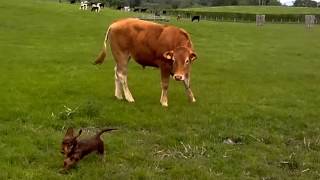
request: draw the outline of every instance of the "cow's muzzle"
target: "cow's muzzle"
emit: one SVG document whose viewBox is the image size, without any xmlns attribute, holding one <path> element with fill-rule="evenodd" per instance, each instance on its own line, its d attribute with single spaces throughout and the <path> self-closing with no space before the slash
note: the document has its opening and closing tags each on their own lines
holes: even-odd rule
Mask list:
<svg viewBox="0 0 320 180">
<path fill-rule="evenodd" d="M 182 75 L 174 75 L 173 77 L 176 81 L 180 81 L 184 80 L 184 76 Z"/>
</svg>

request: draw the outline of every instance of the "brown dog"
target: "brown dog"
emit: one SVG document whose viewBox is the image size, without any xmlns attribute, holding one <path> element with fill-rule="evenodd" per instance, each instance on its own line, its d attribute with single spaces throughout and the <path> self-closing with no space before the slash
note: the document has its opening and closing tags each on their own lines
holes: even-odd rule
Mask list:
<svg viewBox="0 0 320 180">
<path fill-rule="evenodd" d="M 109 131 L 116 130 L 118 129 L 107 128 L 102 130 L 92 137 L 87 139 L 79 140 L 78 139 L 82 132 L 82 130 L 80 130 L 78 134 L 74 136 L 74 132 L 73 128 L 68 128 L 68 129 L 63 139 L 61 153 L 64 154 L 65 159 L 64 160 L 64 170 L 68 170 L 69 169 L 85 156 L 92 152 L 96 151 L 99 155 L 104 156 L 104 144 L 100 137 L 103 133 Z"/>
</svg>

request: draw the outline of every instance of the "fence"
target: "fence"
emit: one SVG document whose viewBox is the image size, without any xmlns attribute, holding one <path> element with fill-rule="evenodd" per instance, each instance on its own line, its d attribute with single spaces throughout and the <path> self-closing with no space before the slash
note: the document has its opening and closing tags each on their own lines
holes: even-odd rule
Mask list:
<svg viewBox="0 0 320 180">
<path fill-rule="evenodd" d="M 180 15 L 180 17 L 184 18 L 191 19 L 191 17 L 195 15 L 199 15 L 203 20 L 220 21 L 239 22 L 257 22 L 256 15 L 257 14 L 241 13 L 219 12 L 207 12 L 197 11 L 175 10 L 167 10 L 167 14 L 172 16 L 176 16 Z M 266 14 L 264 18 L 264 23 L 294 23 L 298 24 L 305 23 L 306 20 L 304 16 L 308 14 Z M 314 24 L 316 24 L 320 23 L 320 14 L 315 14 L 314 17 Z"/>
</svg>

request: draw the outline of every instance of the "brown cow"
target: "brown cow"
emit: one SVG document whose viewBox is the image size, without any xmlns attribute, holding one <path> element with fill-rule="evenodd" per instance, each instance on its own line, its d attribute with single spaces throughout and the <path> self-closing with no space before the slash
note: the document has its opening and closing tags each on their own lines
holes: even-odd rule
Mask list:
<svg viewBox="0 0 320 180">
<path fill-rule="evenodd" d="M 161 74 L 161 82 L 162 92 L 160 102 L 163 106 L 168 106 L 167 93 L 170 75 L 177 81 L 183 81 L 190 101 L 195 102 L 196 101 L 190 87 L 190 65 L 197 57 L 193 49 L 189 34 L 183 29 L 172 26 L 157 24 L 152 22 L 131 18 L 120 20 L 110 25 L 107 31 L 103 48 L 96 60 L 94 64 L 101 64 L 106 56 L 107 42 L 109 39 L 112 53 L 116 62 L 115 73 L 115 95 L 118 99 L 122 99 L 122 90 L 123 90 L 126 101 L 135 102 L 129 90 L 127 82 L 127 67 L 130 57 L 134 58 L 136 62 L 143 66 L 150 66 L 160 68 Z"/>
</svg>

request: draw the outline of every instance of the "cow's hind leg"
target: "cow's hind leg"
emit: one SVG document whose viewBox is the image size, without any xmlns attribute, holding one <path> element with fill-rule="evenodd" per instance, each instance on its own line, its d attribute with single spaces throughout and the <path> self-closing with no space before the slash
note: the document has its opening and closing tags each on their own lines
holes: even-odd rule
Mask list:
<svg viewBox="0 0 320 180">
<path fill-rule="evenodd" d="M 116 57 L 117 62 L 116 69 L 116 76 L 120 82 L 121 83 L 125 98 L 128 102 L 134 102 L 134 98 L 133 98 L 131 93 L 128 87 L 127 78 L 127 66 L 129 59 L 129 54 L 128 56 L 118 57 L 120 56 Z"/>
<path fill-rule="evenodd" d="M 123 98 L 122 93 L 122 85 L 118 77 L 117 72 L 117 67 L 116 65 L 114 69 L 115 73 L 115 97 L 120 100 L 124 99 Z"/>
<path fill-rule="evenodd" d="M 186 91 L 187 94 L 190 102 L 196 102 L 196 100 L 190 87 L 190 75 L 187 75 L 185 79 L 184 78 L 184 83 Z"/>
</svg>

